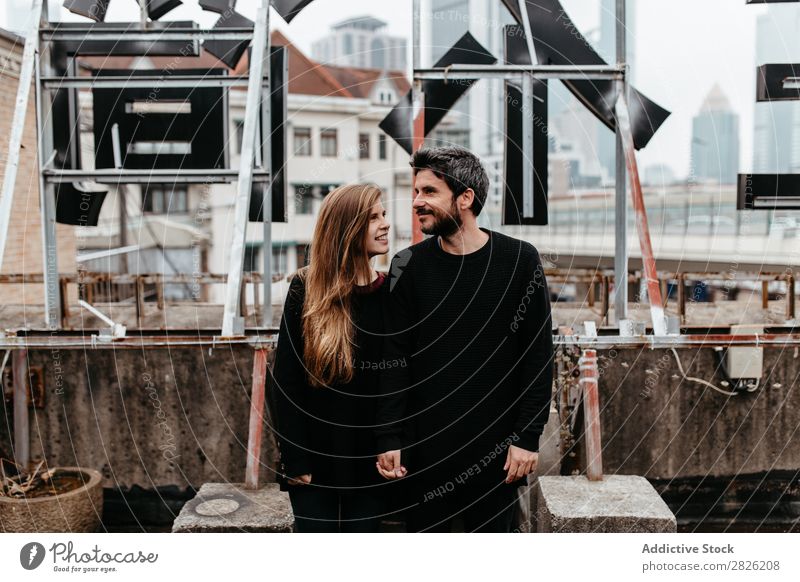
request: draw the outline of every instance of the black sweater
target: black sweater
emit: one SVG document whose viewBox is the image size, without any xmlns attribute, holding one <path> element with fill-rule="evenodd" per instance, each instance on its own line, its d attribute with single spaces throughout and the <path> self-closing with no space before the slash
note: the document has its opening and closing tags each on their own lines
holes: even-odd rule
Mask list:
<svg viewBox="0 0 800 582">
<path fill-rule="evenodd" d="M 482 228 L 491 237 L 481 249 L 466 255 L 454 255 L 442 250 L 435 236 L 398 253 L 393 259 L 389 275 L 389 294 L 384 359 L 408 358 L 409 366 L 388 368 L 382 372 L 376 434 L 381 451 L 402 449 L 402 463 L 422 482 L 434 487 L 460 476 L 462 482 L 496 484 L 506 475 L 502 470 L 510 444 L 532 451 L 538 451 L 538 442 L 549 413 L 553 375 L 553 348 L 549 293 L 537 250 L 529 243 Z"/>
<path fill-rule="evenodd" d="M 308 382 L 303 353 L 302 313 L 305 295 L 304 281 L 298 276 L 293 277 L 284 307 L 273 371 L 273 392 L 276 411 L 277 434 L 282 466 L 281 481 L 285 487 L 285 478 L 311 473 L 313 484 L 345 490 L 379 484 L 383 481 L 375 467 L 377 449 L 374 436 L 375 406 L 381 358 L 384 325 L 383 314 L 386 292 L 386 278 L 382 272 L 372 285 L 356 288 L 352 296 L 351 311 L 355 327 L 354 376 L 352 382 L 324 387 L 311 387 Z"/>
</svg>

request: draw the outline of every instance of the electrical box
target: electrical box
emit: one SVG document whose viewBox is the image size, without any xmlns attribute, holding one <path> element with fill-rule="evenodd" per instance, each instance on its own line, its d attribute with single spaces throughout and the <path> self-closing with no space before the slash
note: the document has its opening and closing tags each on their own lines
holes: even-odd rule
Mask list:
<svg viewBox="0 0 800 582">
<path fill-rule="evenodd" d="M 763 347 L 744 347 L 734 346 L 726 349 L 723 358 L 723 364 L 727 375 L 731 380 L 744 379 L 760 379 L 763 374 Z M 731 326 L 731 335 L 743 335 L 764 334 L 764 329 L 763 325 L 740 324 Z"/>
</svg>

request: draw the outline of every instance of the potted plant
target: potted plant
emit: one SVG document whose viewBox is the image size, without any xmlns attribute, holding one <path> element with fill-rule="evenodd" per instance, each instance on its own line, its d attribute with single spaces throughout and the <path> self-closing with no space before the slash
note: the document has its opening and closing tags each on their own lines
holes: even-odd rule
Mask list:
<svg viewBox="0 0 800 582">
<path fill-rule="evenodd" d="M 102 477 L 99 471 L 78 467 L 62 467 L 46 468 L 42 460 L 33 472 L 27 473 L 18 465 L 6 459 L 0 459 L 0 532 L 92 532 L 98 530 L 102 519 L 103 500 Z"/>
</svg>

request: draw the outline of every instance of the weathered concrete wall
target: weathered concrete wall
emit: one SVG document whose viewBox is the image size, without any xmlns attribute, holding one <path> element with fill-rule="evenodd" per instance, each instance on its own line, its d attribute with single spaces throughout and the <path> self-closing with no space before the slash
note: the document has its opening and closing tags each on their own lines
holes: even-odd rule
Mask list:
<svg viewBox="0 0 800 582">
<path fill-rule="evenodd" d="M 30 366 L 44 366 L 46 401 L 44 409 L 31 409 L 31 456 L 34 462 L 46 457 L 49 465 L 79 465 L 101 470 L 105 486 L 126 489 L 136 484 L 148 490 L 167 485 L 198 488 L 205 482 L 243 482 L 246 461 L 253 352 L 249 346 L 227 345 L 212 350 L 201 348 L 130 350 L 91 350 L 29 351 Z M 274 481 L 276 451 L 265 420 L 260 476 L 262 482 Z M 12 408 L 6 403 L 0 435 L 0 447 L 10 452 L 9 431 L 13 435 Z M 61 380 L 56 377 L 59 364 L 61 368 Z"/>
<path fill-rule="evenodd" d="M 701 476 L 710 477 L 756 473 L 764 471 L 795 470 L 800 469 L 800 396 L 797 385 L 800 362 L 797 348 L 774 347 L 764 349 L 764 376 L 758 389 L 751 393 L 743 391 L 736 396 L 726 396 L 708 387 L 683 379 L 671 350 L 599 350 L 600 395 L 604 472 L 641 475 L 653 479 Z M 713 349 L 676 349 L 686 375 L 704 379 L 730 392 L 731 387 L 724 387 Z"/>
<path fill-rule="evenodd" d="M 99 469 L 105 477 L 104 486 L 126 489 L 134 485 L 151 490 L 162 486 L 199 487 L 206 482 L 240 482 L 244 479 L 253 353 L 247 346 L 226 346 L 213 349 L 198 348 L 131 350 L 93 350 L 30 351 L 30 365 L 45 367 L 46 408 L 31 410 L 31 448 L 34 461 L 46 457 L 49 465 L 80 465 Z M 604 473 L 636 474 L 652 479 L 740 475 L 800 468 L 800 410 L 797 383 L 800 361 L 793 349 L 765 348 L 765 372 L 769 375 L 757 391 L 729 397 L 681 378 L 671 350 L 601 350 L 599 360 Z M 677 349 L 687 375 L 703 378 L 722 386 L 712 349 Z M 274 481 L 276 453 L 269 427 L 265 420 L 261 475 L 262 482 Z M 10 452 L 10 435 L 13 431 L 11 407 L 6 402 L 0 422 L 0 449 Z M 62 370 L 60 387 L 55 376 L 59 364 Z"/>
</svg>

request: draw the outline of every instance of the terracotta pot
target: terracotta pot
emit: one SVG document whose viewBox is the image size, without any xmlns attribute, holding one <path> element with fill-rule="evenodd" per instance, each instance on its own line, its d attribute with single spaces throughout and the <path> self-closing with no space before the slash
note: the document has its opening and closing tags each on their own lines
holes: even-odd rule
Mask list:
<svg viewBox="0 0 800 582">
<path fill-rule="evenodd" d="M 80 477 L 84 485 L 76 489 L 56 495 L 29 498 L 20 498 L 0 497 L 0 531 L 9 533 L 36 532 L 91 532 L 98 531 L 102 520 L 103 500 L 102 475 L 99 471 L 78 467 L 56 467 L 59 474 L 71 474 Z"/>
</svg>

